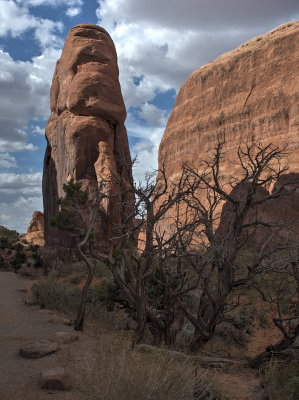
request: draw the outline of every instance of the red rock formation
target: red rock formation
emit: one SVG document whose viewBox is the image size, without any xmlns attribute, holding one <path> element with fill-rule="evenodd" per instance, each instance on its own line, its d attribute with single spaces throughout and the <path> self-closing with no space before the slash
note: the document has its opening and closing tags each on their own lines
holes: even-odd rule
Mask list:
<svg viewBox="0 0 299 400">
<path fill-rule="evenodd" d="M 185 161 L 198 168 L 200 159 L 206 158 L 211 150 L 217 143 L 219 138 L 225 140 L 225 155 L 221 169 L 222 180 L 227 181 L 229 177 L 238 177 L 238 166 L 230 162 L 235 160 L 237 147 L 241 144 L 253 139 L 263 144 L 271 142 L 275 145 L 281 147 L 288 145 L 289 154 L 285 163 L 289 166 L 290 177 L 299 172 L 299 21 L 294 21 L 280 26 L 266 34 L 253 39 L 192 73 L 182 86 L 178 94 L 175 106 L 170 116 L 159 150 L 159 165 L 166 161 L 169 178 L 174 178 L 179 171 L 181 163 Z M 299 227 L 298 193 L 294 195 L 273 201 L 269 209 L 261 211 L 267 221 L 283 217 Z"/>
<path fill-rule="evenodd" d="M 227 159 L 234 153 L 238 145 L 252 137 L 265 143 L 272 142 L 280 147 L 288 143 L 291 153 L 287 160 L 291 172 L 299 172 L 299 81 L 299 21 L 295 21 L 283 25 L 262 36 L 253 39 L 234 50 L 223 55 L 214 61 L 193 72 L 180 89 L 174 108 L 170 116 L 159 150 L 159 166 L 166 158 L 171 164 L 171 174 L 175 176 L 182 161 L 189 161 L 193 166 L 197 166 L 200 157 L 204 157 L 217 141 L 218 137 L 225 138 L 226 142 Z M 224 177 L 234 172 L 230 163 L 224 163 L 223 173 Z"/>
<path fill-rule="evenodd" d="M 27 230 L 27 232 L 24 236 L 24 239 L 29 243 L 35 245 L 43 246 L 44 244 L 44 215 L 43 213 L 39 211 L 35 211 L 32 216 L 32 218 Z"/>
<path fill-rule="evenodd" d="M 125 181 L 129 180 L 131 173 L 131 161 L 126 130 L 124 124 L 126 113 L 118 78 L 117 56 L 113 42 L 108 33 L 100 26 L 83 24 L 73 27 L 70 31 L 65 43 L 61 57 L 56 66 L 51 89 L 51 115 L 46 128 L 47 147 L 44 163 L 43 190 L 45 217 L 45 235 L 46 245 L 53 246 L 59 245 L 68 247 L 69 243 L 68 235 L 51 226 L 50 220 L 58 211 L 57 200 L 64 195 L 62 185 L 72 178 L 83 183 L 83 187 L 91 190 L 97 186 L 99 180 L 113 176 L 120 177 Z M 109 201 L 105 206 L 103 219 L 99 230 L 106 239 L 112 234 L 113 226 L 122 222 L 121 206 Z M 111 186 L 108 191 L 113 190 Z"/>
</svg>

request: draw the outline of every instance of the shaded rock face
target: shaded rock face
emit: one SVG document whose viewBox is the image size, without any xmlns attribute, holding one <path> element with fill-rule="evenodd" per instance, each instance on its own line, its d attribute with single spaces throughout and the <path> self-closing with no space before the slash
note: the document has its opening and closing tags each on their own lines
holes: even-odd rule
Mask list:
<svg viewBox="0 0 299 400">
<path fill-rule="evenodd" d="M 246 247 L 259 249 L 261 245 L 266 246 L 280 245 L 283 243 L 290 243 L 294 241 L 299 242 L 299 173 L 292 173 L 281 176 L 272 189 L 259 188 L 254 196 L 254 200 L 260 200 L 276 192 L 283 184 L 284 188 L 280 198 L 274 198 L 265 203 L 254 207 L 248 214 L 245 223 L 250 224 L 260 221 L 270 226 L 260 226 L 256 229 L 254 228 L 244 229 L 241 241 L 244 241 Z M 228 236 L 236 215 L 233 206 L 230 202 L 225 202 L 222 208 L 220 222 L 216 234 L 216 240 L 218 240 L 220 245 Z M 240 201 L 245 202 L 250 186 L 243 184 L 238 184 L 230 194 L 231 197 Z M 268 244 L 264 243 L 268 240 Z"/>
<path fill-rule="evenodd" d="M 44 244 L 44 216 L 43 212 L 35 211 L 32 216 L 32 218 L 27 230 L 27 232 L 24 236 L 24 239 L 29 243 L 35 245 L 43 246 Z"/>
<path fill-rule="evenodd" d="M 82 182 L 84 189 L 88 189 L 92 192 L 100 180 L 115 177 L 129 183 L 131 172 L 131 163 L 127 135 L 124 124 L 126 113 L 118 78 L 117 56 L 113 42 L 109 35 L 103 28 L 93 25 L 78 25 L 71 29 L 65 43 L 61 57 L 56 66 L 51 89 L 51 115 L 46 128 L 47 147 L 44 162 L 43 190 L 45 217 L 45 238 L 47 246 L 69 246 L 69 236 L 51 226 L 51 218 L 58 213 L 57 199 L 64 196 L 63 185 L 71 178 Z M 106 238 L 112 235 L 113 226 L 122 223 L 121 206 L 114 206 L 112 201 L 108 201 L 103 210 L 103 217 L 99 227 L 102 236 Z M 108 187 L 108 192 L 117 188 Z"/>
<path fill-rule="evenodd" d="M 290 174 L 299 172 L 299 38 L 299 21 L 294 21 L 280 26 L 264 35 L 253 39 L 234 50 L 223 55 L 214 61 L 193 72 L 180 89 L 159 148 L 159 166 L 165 161 L 168 166 L 168 177 L 174 179 L 179 172 L 181 163 L 186 161 L 195 168 L 199 167 L 199 159 L 205 159 L 220 139 L 225 141 L 225 156 L 221 170 L 224 181 L 231 176 L 238 176 L 239 168 L 230 162 L 236 160 L 236 150 L 239 145 L 253 139 L 265 145 L 270 142 L 279 147 L 288 146 L 289 153 L 286 161 Z M 269 219 L 275 211 L 280 215 L 285 212 L 289 219 L 299 217 L 298 195 L 296 192 L 292 198 L 276 200 L 269 211 Z"/>
</svg>

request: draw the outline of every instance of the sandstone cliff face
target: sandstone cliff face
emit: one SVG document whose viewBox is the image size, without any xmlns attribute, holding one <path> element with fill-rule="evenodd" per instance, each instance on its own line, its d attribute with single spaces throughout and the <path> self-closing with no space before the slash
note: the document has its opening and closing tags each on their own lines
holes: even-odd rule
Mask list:
<svg viewBox="0 0 299 400">
<path fill-rule="evenodd" d="M 178 94 L 175 106 L 170 116 L 159 150 L 159 164 L 162 165 L 163 160 L 169 158 L 172 174 L 177 174 L 181 161 L 189 161 L 192 165 L 197 166 L 199 157 L 204 157 L 217 141 L 218 137 L 225 138 L 227 155 L 226 159 L 235 152 L 238 145 L 251 137 L 266 143 L 271 142 L 280 146 L 288 144 L 291 152 L 288 161 L 291 172 L 299 171 L 299 70 L 299 20 L 281 26 L 262 36 L 255 38 L 232 51 L 227 53 L 196 71 L 185 81 Z M 230 163 L 224 163 L 223 171 L 224 176 L 234 172 Z"/>
<path fill-rule="evenodd" d="M 91 192 L 98 184 L 99 180 L 113 176 L 128 181 L 131 174 L 131 163 L 127 135 L 124 124 L 126 113 L 118 78 L 117 56 L 113 42 L 108 33 L 102 27 L 84 24 L 73 27 L 68 34 L 61 57 L 56 66 L 51 89 L 51 116 L 47 124 L 46 130 L 47 146 L 44 163 L 43 190 L 45 217 L 45 236 L 46 244 L 52 246 L 60 245 L 68 247 L 68 236 L 51 226 L 50 220 L 58 211 L 57 200 L 64 195 L 62 186 L 71 178 L 82 182 L 84 188 L 88 188 Z M 106 239 L 111 235 L 113 226 L 122 222 L 121 208 L 111 201 L 106 204 L 103 211 L 105 215 L 98 229 Z M 108 191 L 114 189 L 110 187 Z"/>
<path fill-rule="evenodd" d="M 27 230 L 27 232 L 24 236 L 24 239 L 29 243 L 35 245 L 43 246 L 44 244 L 44 216 L 43 212 L 35 211 L 32 216 L 32 218 Z"/>
<path fill-rule="evenodd" d="M 236 160 L 236 150 L 239 145 L 253 139 L 265 145 L 271 142 L 275 145 L 281 147 L 288 145 L 289 154 L 285 163 L 289 166 L 289 179 L 299 178 L 299 25 L 299 21 L 294 21 L 283 25 L 259 37 L 253 39 L 194 72 L 183 85 L 178 94 L 175 106 L 170 116 L 159 150 L 159 165 L 166 161 L 169 178 L 175 178 L 179 171 L 182 162 L 187 162 L 197 169 L 201 158 L 205 159 L 219 139 L 225 141 L 225 157 L 222 163 L 221 174 L 225 183 L 231 177 L 238 177 L 239 167 L 230 162 Z M 270 206 L 259 210 L 259 215 L 263 215 L 265 221 L 282 220 L 289 223 L 299 231 L 299 193 L 272 201 Z"/>
</svg>

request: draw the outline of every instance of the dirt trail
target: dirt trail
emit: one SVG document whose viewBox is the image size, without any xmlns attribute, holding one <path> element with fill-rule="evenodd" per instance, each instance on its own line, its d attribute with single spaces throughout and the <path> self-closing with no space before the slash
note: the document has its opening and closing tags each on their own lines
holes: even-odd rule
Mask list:
<svg viewBox="0 0 299 400">
<path fill-rule="evenodd" d="M 49 320 L 52 315 L 39 309 L 39 307 L 25 305 L 22 297 L 24 296 L 19 289 L 29 289 L 33 282 L 18 277 L 15 273 L 5 272 L 0 272 L 0 400 L 45 400 L 49 399 L 58 400 L 77 400 L 76 394 L 72 391 L 68 392 L 58 392 L 52 393 L 39 389 L 37 384 L 39 373 L 43 370 L 54 367 L 65 367 L 75 382 L 80 374 L 80 363 L 76 363 L 72 366 L 69 362 L 70 358 L 69 353 L 76 354 L 78 358 L 85 357 L 85 348 L 92 348 L 94 339 L 86 335 L 80 335 L 80 341 L 71 344 L 62 346 L 56 353 L 39 359 L 24 359 L 18 355 L 18 350 L 21 343 L 33 340 L 48 340 L 52 334 L 59 331 L 71 332 L 73 327 L 50 323 Z"/>
<path fill-rule="evenodd" d="M 21 278 L 11 272 L 0 272 L 0 400 L 79 400 L 78 393 L 75 389 L 68 392 L 50 392 L 40 389 L 37 384 L 40 371 L 55 367 L 64 367 L 71 376 L 75 387 L 82 376 L 82 365 L 91 365 L 98 342 L 94 334 L 81 333 L 79 341 L 71 344 L 62 346 L 56 353 L 39 359 L 25 359 L 19 356 L 18 351 L 21 343 L 33 340 L 48 340 L 53 333 L 60 331 L 73 332 L 72 327 L 52 323 L 48 320 L 58 313 L 42 310 L 36 306 L 29 306 L 24 304 L 24 295 L 19 289 L 30 289 L 32 282 Z M 215 382 L 215 386 L 219 388 L 219 392 L 228 400 L 258 400 L 260 397 L 257 389 L 259 382 L 252 371 L 247 369 L 240 365 L 240 368 L 233 367 L 227 372 L 216 370 L 207 370 L 207 378 Z"/>
</svg>

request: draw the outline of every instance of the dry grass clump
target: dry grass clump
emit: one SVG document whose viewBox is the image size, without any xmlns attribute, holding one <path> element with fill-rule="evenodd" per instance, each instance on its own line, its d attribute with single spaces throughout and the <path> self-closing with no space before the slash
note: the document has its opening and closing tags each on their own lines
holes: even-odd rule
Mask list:
<svg viewBox="0 0 299 400">
<path fill-rule="evenodd" d="M 286 364 L 281 362 L 276 361 L 272 361 L 264 372 L 262 379 L 263 385 L 265 388 L 266 400 L 299 400 L 299 361 L 292 361 Z"/>
<path fill-rule="evenodd" d="M 189 361 L 185 361 L 169 360 L 162 356 L 138 353 L 131 350 L 126 341 L 122 340 L 115 343 L 109 335 L 101 337 L 97 351 L 97 356 L 92 365 L 90 363 L 85 369 L 78 390 L 81 400 L 196 400 L 213 400 L 217 398 L 212 393 L 205 377 L 205 373 L 196 367 Z"/>
</svg>

